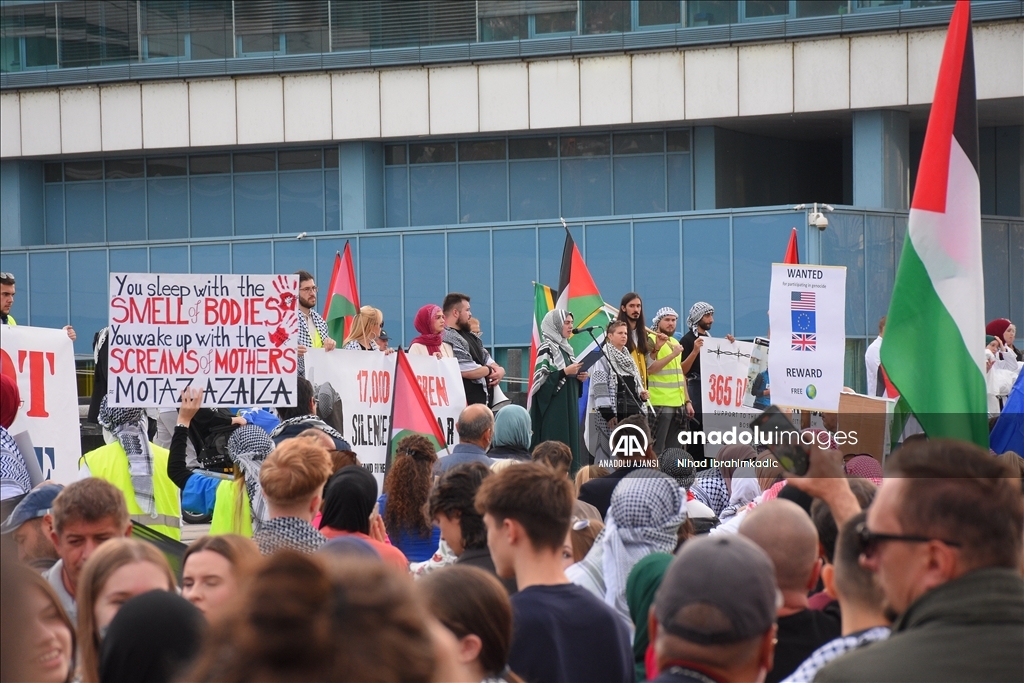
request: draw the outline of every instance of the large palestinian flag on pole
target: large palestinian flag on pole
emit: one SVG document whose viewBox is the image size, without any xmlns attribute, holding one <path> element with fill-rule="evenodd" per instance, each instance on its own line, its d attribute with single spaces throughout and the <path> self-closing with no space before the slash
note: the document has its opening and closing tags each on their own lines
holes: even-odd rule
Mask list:
<svg viewBox="0 0 1024 683">
<path fill-rule="evenodd" d="M 421 435 L 433 442 L 439 455 L 446 447 L 446 440 L 440 425 L 433 413 L 404 351 L 398 347 L 392 395 L 392 409 L 390 421 L 390 435 L 387 464 L 389 467 L 393 460 L 396 447 L 399 441 L 406 436 L 416 433 Z"/>
<path fill-rule="evenodd" d="M 534 282 L 535 296 L 535 313 L 533 323 L 529 369 L 530 367 L 530 377 L 527 392 L 527 409 L 529 409 L 532 397 L 532 390 L 533 376 L 536 370 L 536 364 L 539 348 L 542 341 L 541 336 L 541 324 L 547 313 L 554 309 L 554 293 L 551 288 L 540 283 Z"/>
<path fill-rule="evenodd" d="M 975 73 L 969 2 L 957 2 L 949 25 L 912 200 L 907 235 L 898 267 L 881 350 L 881 361 L 894 385 L 929 437 L 954 437 L 988 447 L 984 346 L 984 308 Z"/>
<path fill-rule="evenodd" d="M 342 346 L 356 314 L 360 306 L 350 246 L 347 240 L 343 254 L 337 253 L 328 291 L 326 295 L 323 316 L 327 323 L 329 336 L 336 342 L 338 346 Z"/>
<path fill-rule="evenodd" d="M 595 335 L 599 342 L 604 339 L 604 329 L 613 317 L 608 313 L 603 300 L 571 235 L 566 227 L 566 238 L 560 272 L 558 295 L 555 308 L 566 310 L 573 315 L 573 325 L 577 328 L 596 326 Z M 597 346 L 587 332 L 570 337 L 569 342 L 577 359 L 581 359 Z"/>
</svg>

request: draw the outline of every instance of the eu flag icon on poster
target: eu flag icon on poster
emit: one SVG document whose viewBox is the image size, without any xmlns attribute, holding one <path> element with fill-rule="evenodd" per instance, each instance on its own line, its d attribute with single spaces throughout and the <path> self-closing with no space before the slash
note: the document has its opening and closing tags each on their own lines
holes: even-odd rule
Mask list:
<svg viewBox="0 0 1024 683">
<path fill-rule="evenodd" d="M 791 305 L 793 350 L 814 351 L 816 344 L 816 314 L 815 310 L 816 294 L 812 291 L 792 291 L 791 296 Z"/>
</svg>

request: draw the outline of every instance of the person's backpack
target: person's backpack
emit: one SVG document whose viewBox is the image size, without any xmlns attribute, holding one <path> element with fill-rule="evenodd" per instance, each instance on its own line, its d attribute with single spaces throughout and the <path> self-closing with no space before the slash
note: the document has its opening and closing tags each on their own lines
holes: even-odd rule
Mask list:
<svg viewBox="0 0 1024 683">
<path fill-rule="evenodd" d="M 233 464 L 228 453 L 228 441 L 236 426 L 231 424 L 211 428 L 202 443 L 202 447 L 197 454 L 198 460 L 201 468 L 208 471 L 223 473 L 231 473 L 233 469 Z"/>
</svg>

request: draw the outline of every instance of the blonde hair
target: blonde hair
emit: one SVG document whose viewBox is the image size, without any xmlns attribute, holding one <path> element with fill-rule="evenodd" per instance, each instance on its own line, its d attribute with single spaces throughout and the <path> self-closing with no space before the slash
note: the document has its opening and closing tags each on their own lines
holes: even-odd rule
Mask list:
<svg viewBox="0 0 1024 683">
<path fill-rule="evenodd" d="M 182 567 L 186 564 L 189 557 L 203 551 L 215 552 L 225 558 L 232 566 L 232 572 L 236 579 L 246 578 L 254 573 L 262 558 L 257 545 L 252 539 L 235 534 L 204 535 L 193 542 L 186 550 L 183 556 Z"/>
<path fill-rule="evenodd" d="M 302 439 L 294 438 L 285 441 L 266 458 L 260 470 L 260 483 L 266 498 L 272 503 L 283 506 L 298 503 L 310 498 L 322 487 L 333 472 L 332 462 L 327 450 L 307 438 Z"/>
<path fill-rule="evenodd" d="M 583 467 L 577 472 L 574 483 L 577 498 L 583 484 L 592 479 L 600 478 L 606 476 L 610 473 L 607 468 L 597 465 L 592 464 Z"/>
<path fill-rule="evenodd" d="M 352 341 L 356 341 L 368 348 L 371 341 L 375 340 L 377 334 L 370 334 L 369 328 L 375 325 L 379 328 L 383 326 L 383 313 L 378 309 L 371 306 L 362 306 L 354 317 L 351 328 L 348 335 L 345 339 L 346 344 Z"/>
<path fill-rule="evenodd" d="M 99 652 L 100 642 L 95 616 L 95 602 L 111 575 L 123 566 L 139 562 L 148 562 L 154 564 L 164 572 L 168 582 L 168 590 L 172 591 L 177 588 L 176 579 L 164 555 L 151 544 L 128 538 L 115 538 L 104 542 L 85 563 L 78 583 L 76 599 L 78 612 L 79 674 L 83 683 L 97 683 L 99 679 Z"/>
<path fill-rule="evenodd" d="M 493 473 L 498 473 L 510 467 L 521 462 L 512 458 L 501 458 L 499 459 L 495 459 L 490 468 Z"/>
</svg>

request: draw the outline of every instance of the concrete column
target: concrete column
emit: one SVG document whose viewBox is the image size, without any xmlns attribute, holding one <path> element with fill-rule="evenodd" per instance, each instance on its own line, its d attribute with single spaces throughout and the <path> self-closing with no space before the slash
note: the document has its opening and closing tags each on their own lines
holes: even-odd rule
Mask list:
<svg viewBox="0 0 1024 683">
<path fill-rule="evenodd" d="M 909 210 L 910 193 L 909 178 L 909 115 L 903 111 L 872 110 L 853 112 L 853 205 L 858 207 Z"/>
<path fill-rule="evenodd" d="M 383 149 L 383 144 L 368 142 L 347 142 L 340 144 L 339 160 L 341 181 L 341 228 L 343 232 L 348 232 L 378 229 L 384 227 Z"/>
</svg>

